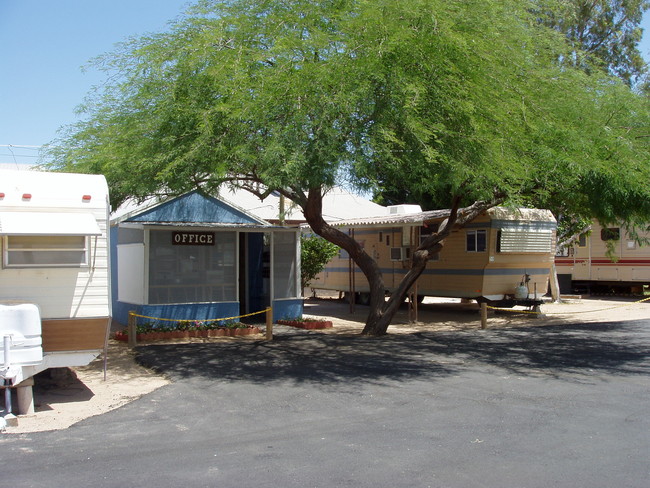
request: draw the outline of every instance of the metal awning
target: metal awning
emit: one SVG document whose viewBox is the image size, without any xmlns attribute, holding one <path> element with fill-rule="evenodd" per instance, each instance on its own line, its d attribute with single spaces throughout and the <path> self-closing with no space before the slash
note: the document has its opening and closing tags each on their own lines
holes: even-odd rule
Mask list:
<svg viewBox="0 0 650 488">
<path fill-rule="evenodd" d="M 0 235 L 32 235 L 36 236 L 57 235 L 101 235 L 101 231 L 95 218 L 91 213 L 55 212 L 0 211 Z"/>
</svg>

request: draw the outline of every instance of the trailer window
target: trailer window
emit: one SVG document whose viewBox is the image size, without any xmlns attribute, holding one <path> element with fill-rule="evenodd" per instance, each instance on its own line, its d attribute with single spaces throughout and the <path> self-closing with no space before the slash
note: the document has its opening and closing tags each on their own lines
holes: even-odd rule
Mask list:
<svg viewBox="0 0 650 488">
<path fill-rule="evenodd" d="M 88 236 L 29 236 L 21 235 L 19 236 L 5 236 L 4 241 L 3 263 L 5 267 L 80 267 L 88 265 Z"/>
<path fill-rule="evenodd" d="M 466 240 L 466 248 L 467 252 L 486 252 L 487 235 L 485 230 L 471 230 L 467 231 Z"/>
<path fill-rule="evenodd" d="M 425 225 L 420 227 L 420 236 L 419 245 L 420 245 L 431 235 L 438 232 L 439 228 L 439 226 L 436 222 L 435 224 L 431 224 Z"/>
<path fill-rule="evenodd" d="M 601 229 L 601 240 L 603 241 L 618 240 L 620 239 L 620 229 L 618 228 L 603 228 L 605 229 Z"/>
</svg>

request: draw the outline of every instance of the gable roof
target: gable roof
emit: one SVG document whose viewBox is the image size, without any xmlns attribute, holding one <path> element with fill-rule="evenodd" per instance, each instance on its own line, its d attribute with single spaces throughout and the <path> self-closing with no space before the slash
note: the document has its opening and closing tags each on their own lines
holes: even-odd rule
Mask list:
<svg viewBox="0 0 650 488">
<path fill-rule="evenodd" d="M 113 218 L 111 223 L 132 222 L 163 225 L 194 225 L 198 224 L 216 226 L 238 226 L 271 227 L 271 224 L 242 209 L 220 199 L 205 194 L 199 191 L 193 191 L 166 201 L 150 201 L 133 209 Z"/>
</svg>

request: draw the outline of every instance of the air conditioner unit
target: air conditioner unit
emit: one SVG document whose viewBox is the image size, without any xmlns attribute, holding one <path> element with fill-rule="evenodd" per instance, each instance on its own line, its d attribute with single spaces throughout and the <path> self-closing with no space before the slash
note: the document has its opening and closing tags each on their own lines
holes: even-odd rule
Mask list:
<svg viewBox="0 0 650 488">
<path fill-rule="evenodd" d="M 390 257 L 391 261 L 405 261 L 410 259 L 410 247 L 392 247 L 390 250 Z"/>
</svg>

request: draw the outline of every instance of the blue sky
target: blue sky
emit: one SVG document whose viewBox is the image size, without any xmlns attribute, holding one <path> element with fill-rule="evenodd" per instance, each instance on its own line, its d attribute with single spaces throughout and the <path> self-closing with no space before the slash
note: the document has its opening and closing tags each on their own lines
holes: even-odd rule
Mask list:
<svg viewBox="0 0 650 488">
<path fill-rule="evenodd" d="M 53 140 L 59 127 L 77 121 L 74 111 L 92 87 L 103 80 L 103 74 L 93 70 L 82 72 L 81 68 L 93 57 L 113 50 L 114 45 L 130 37 L 166 29 L 168 21 L 177 17 L 190 2 L 186 0 L 0 0 L 0 158 L 0 163 L 35 163 L 37 151 L 33 149 L 1 147 L 5 145 L 41 146 Z"/>
<path fill-rule="evenodd" d="M 59 127 L 77 121 L 74 111 L 95 84 L 101 83 L 104 75 L 94 70 L 82 71 L 81 67 L 94 57 L 112 50 L 115 44 L 130 37 L 165 30 L 168 22 L 178 16 L 190 2 L 186 0 L 0 0 L 0 163 L 36 163 L 37 149 L 18 146 L 41 146 L 53 140 Z M 650 15 L 646 14 L 643 24 L 646 32 L 641 49 L 646 59 L 650 60 Z"/>
</svg>

